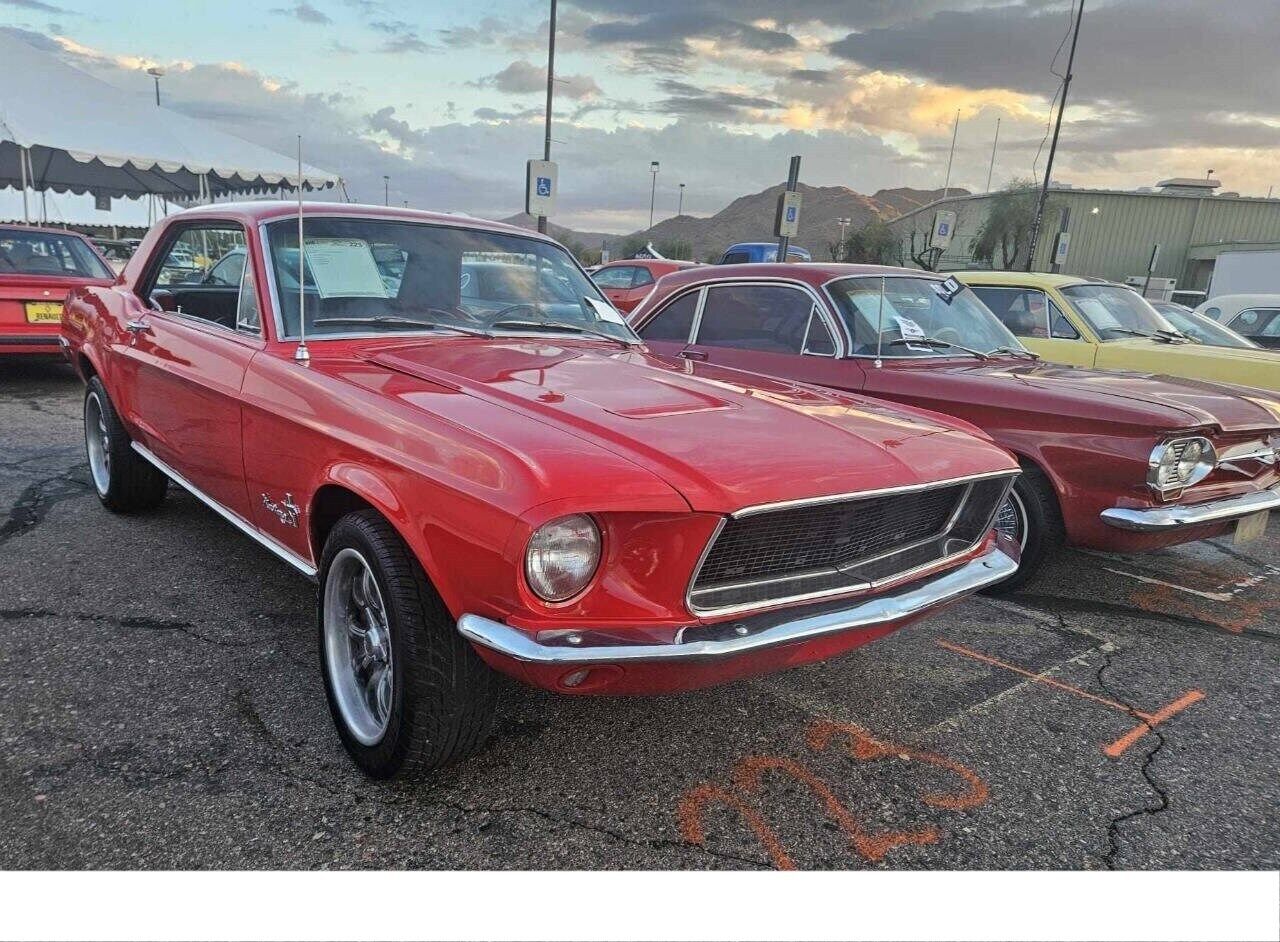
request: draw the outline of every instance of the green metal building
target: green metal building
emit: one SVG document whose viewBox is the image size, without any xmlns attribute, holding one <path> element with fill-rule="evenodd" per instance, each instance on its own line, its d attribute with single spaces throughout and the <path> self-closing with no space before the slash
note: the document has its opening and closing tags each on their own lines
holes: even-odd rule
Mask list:
<svg viewBox="0 0 1280 942">
<path fill-rule="evenodd" d="M 1217 255 L 1224 251 L 1280 248 L 1280 199 L 1242 197 L 1232 194 L 1213 195 L 1220 184 L 1215 179 L 1169 179 L 1148 190 L 1118 191 L 1052 186 L 1033 269 L 1050 272 L 1060 229 L 1069 232 L 1068 251 L 1059 271 L 1122 282 L 1131 277 L 1145 276 L 1154 245 L 1161 246 L 1152 277 L 1175 279 L 1175 299 L 1188 303 L 1197 302 L 1208 285 Z M 941 271 L 992 267 L 973 258 L 972 247 L 995 194 L 954 196 L 922 207 L 888 223 L 901 240 L 903 264 L 920 267 L 911 255 L 921 256 Z M 956 214 L 952 240 L 937 260 L 922 251 L 930 239 L 938 211 L 950 211 Z M 1019 246 L 1017 259 L 1010 267 L 1025 268 L 1026 245 Z M 995 266 L 1002 267 L 998 251 Z"/>
</svg>

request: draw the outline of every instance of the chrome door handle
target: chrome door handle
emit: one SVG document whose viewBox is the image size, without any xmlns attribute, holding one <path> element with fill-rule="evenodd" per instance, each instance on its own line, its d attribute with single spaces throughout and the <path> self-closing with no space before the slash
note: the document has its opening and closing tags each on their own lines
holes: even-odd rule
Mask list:
<svg viewBox="0 0 1280 942">
<path fill-rule="evenodd" d="M 679 353 L 680 357 L 690 360 L 705 361 L 709 358 L 706 353 L 698 351 L 684 350 Z"/>
<path fill-rule="evenodd" d="M 148 334 L 152 333 L 152 329 L 149 324 L 145 319 L 140 318 L 127 321 L 126 326 L 127 330 L 136 336 L 140 334 Z"/>
</svg>

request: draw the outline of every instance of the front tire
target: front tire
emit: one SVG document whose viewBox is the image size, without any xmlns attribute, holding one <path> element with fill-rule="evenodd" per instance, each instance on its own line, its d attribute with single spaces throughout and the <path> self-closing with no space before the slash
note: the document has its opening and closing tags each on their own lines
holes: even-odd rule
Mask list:
<svg viewBox="0 0 1280 942">
<path fill-rule="evenodd" d="M 168 485 L 168 478 L 133 450 L 130 437 L 121 422 L 100 379 L 94 375 L 88 380 L 84 405 L 84 419 L 86 450 L 93 486 L 101 503 L 112 512 L 127 514 L 154 510 L 164 499 Z"/>
<path fill-rule="evenodd" d="M 342 743 L 356 765 L 368 776 L 379 779 L 427 773 L 477 753 L 491 732 L 496 707 L 497 677 L 458 632 L 453 620 L 413 553 L 386 520 L 371 509 L 346 515 L 333 528 L 324 547 L 319 574 L 319 639 L 323 679 L 330 710 Z"/>
<path fill-rule="evenodd" d="M 1047 477 L 1037 468 L 1024 466 L 1023 471 L 1016 481 L 1006 502 L 997 514 L 996 528 L 1021 546 L 1022 553 L 1019 568 L 1009 579 L 980 591 L 988 595 L 1003 595 L 1019 590 L 1034 577 L 1045 561 L 1064 541 L 1064 528 L 1055 493 Z"/>
</svg>

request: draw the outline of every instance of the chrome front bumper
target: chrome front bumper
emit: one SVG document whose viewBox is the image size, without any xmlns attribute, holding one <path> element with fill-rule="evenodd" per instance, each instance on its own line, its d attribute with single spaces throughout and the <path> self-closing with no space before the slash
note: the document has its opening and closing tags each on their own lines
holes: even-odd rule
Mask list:
<svg viewBox="0 0 1280 942">
<path fill-rule="evenodd" d="M 1269 489 L 1242 496 L 1192 505 L 1173 505 L 1140 509 L 1115 507 L 1102 511 L 1101 518 L 1107 524 L 1122 529 L 1141 532 L 1158 532 L 1237 519 L 1259 512 L 1280 508 L 1280 485 Z"/>
<path fill-rule="evenodd" d="M 1012 576 L 1019 564 L 998 547 L 964 565 L 898 591 L 869 598 L 842 601 L 848 606 L 831 610 L 840 603 L 824 603 L 820 612 L 780 621 L 775 616 L 762 621 L 759 616 L 681 630 L 674 643 L 634 643 L 618 632 L 572 629 L 539 632 L 538 637 L 482 616 L 466 613 L 458 620 L 458 629 L 468 640 L 519 661 L 545 665 L 577 665 L 724 659 L 778 645 L 808 640 L 852 629 L 867 629 L 913 617 L 939 605 L 953 601 Z M 788 612 L 772 613 L 785 619 Z"/>
</svg>

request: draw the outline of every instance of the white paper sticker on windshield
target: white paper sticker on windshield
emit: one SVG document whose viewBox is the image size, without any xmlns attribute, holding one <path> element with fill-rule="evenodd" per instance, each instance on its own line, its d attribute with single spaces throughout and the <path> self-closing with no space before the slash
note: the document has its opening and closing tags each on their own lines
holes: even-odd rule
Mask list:
<svg viewBox="0 0 1280 942">
<path fill-rule="evenodd" d="M 370 247 L 366 241 L 359 239 L 320 238 L 306 240 L 306 262 L 312 279 L 321 298 L 365 297 L 386 298 L 388 294 Z"/>
<path fill-rule="evenodd" d="M 584 300 L 588 302 L 590 306 L 599 320 L 625 326 L 626 322 L 622 314 L 609 304 L 589 296 L 584 296 Z"/>
<path fill-rule="evenodd" d="M 1102 330 L 1121 327 L 1121 323 L 1106 305 L 1101 300 L 1094 298 L 1072 298 L 1073 302 L 1076 306 L 1093 324 L 1097 329 Z"/>
<path fill-rule="evenodd" d="M 921 340 L 925 338 L 925 333 L 918 323 L 911 319 L 900 315 L 895 315 L 894 318 L 898 326 L 901 335 L 904 340 Z"/>
</svg>

